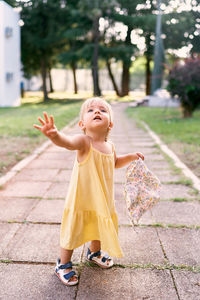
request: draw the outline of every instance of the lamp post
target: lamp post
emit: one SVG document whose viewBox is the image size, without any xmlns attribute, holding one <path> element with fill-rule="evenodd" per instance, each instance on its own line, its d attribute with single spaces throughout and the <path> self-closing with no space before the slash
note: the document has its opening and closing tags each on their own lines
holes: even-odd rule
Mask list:
<svg viewBox="0 0 200 300">
<path fill-rule="evenodd" d="M 160 9 L 162 0 L 158 0 L 158 13 L 156 23 L 156 39 L 154 49 L 154 67 L 151 80 L 151 94 L 153 94 L 156 90 L 160 88 L 162 84 L 163 68 L 164 55 L 164 51 L 163 42 L 161 36 L 161 23 L 162 19 L 161 8 Z"/>
</svg>

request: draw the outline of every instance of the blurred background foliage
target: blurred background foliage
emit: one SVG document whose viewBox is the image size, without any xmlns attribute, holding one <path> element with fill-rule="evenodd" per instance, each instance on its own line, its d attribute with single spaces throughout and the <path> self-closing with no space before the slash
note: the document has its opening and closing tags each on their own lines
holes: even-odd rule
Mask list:
<svg viewBox="0 0 200 300">
<path fill-rule="evenodd" d="M 59 67 L 71 68 L 74 80 L 74 93 L 78 92 L 76 73 L 77 68 L 90 68 L 92 72 L 94 95 L 101 95 L 98 72 L 99 68 L 106 67 L 114 89 L 117 95 L 122 97 L 128 95 L 130 88 L 130 74 L 138 71 L 137 61 L 141 62 L 145 77 L 146 94 L 150 94 L 153 63 L 153 51 L 155 43 L 155 30 L 158 11 L 158 0 L 137 0 L 133 1 L 127 0 L 35 0 L 8 0 L 9 5 L 21 8 L 21 39 L 23 72 L 26 78 L 40 73 L 43 81 L 42 89 L 44 101 L 48 100 L 47 78 L 51 78 L 51 69 Z M 200 8 L 199 1 L 193 0 L 162 0 L 160 5 L 162 16 L 162 32 L 161 36 L 164 46 L 165 64 L 170 66 L 181 57 L 198 57 L 200 50 Z M 115 62 L 122 68 L 120 84 L 116 80 L 112 67 Z M 51 92 L 53 92 L 53 84 L 50 79 Z"/>
</svg>

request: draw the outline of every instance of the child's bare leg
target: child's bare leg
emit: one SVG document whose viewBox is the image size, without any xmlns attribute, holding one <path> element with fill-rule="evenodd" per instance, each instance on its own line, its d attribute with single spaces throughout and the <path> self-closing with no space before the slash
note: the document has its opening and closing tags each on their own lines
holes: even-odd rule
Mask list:
<svg viewBox="0 0 200 300">
<path fill-rule="evenodd" d="M 73 255 L 73 250 L 69 250 L 62 248 L 60 248 L 61 264 L 65 264 L 69 262 L 70 260 L 71 262 L 72 253 Z M 72 276 L 69 281 L 77 281 L 77 278 L 74 276 Z M 70 272 L 72 269 L 71 267 L 70 269 L 66 269 L 66 273 Z"/>
<path fill-rule="evenodd" d="M 73 250 L 68 250 L 61 247 L 60 249 L 61 263 L 61 264 L 65 264 L 70 261 L 71 261 L 72 253 L 73 255 Z"/>
<path fill-rule="evenodd" d="M 98 240 L 95 240 L 91 241 L 90 247 L 90 251 L 93 252 L 99 252 L 97 251 L 101 250 L 101 242 Z M 97 257 L 99 258 L 103 257 L 101 256 L 101 255 Z M 109 265 L 109 261 L 107 261 L 107 265 Z"/>
<path fill-rule="evenodd" d="M 98 240 L 93 240 L 92 242 L 91 240 L 90 249 L 91 252 L 96 252 L 100 250 L 101 250 L 101 242 Z"/>
</svg>

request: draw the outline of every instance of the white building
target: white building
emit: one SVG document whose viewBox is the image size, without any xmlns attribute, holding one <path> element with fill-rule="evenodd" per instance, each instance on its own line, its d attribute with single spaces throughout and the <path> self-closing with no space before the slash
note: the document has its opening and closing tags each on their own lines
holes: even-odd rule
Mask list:
<svg viewBox="0 0 200 300">
<path fill-rule="evenodd" d="M 0 107 L 11 106 L 16 106 L 20 105 L 20 79 L 21 75 L 20 70 L 20 27 L 18 23 L 19 21 L 19 13 L 14 10 L 13 8 L 3 1 L 0 1 Z"/>
</svg>

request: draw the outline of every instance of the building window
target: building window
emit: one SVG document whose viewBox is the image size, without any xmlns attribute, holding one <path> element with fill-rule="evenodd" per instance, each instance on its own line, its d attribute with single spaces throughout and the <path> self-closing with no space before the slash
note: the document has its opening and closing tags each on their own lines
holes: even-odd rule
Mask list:
<svg viewBox="0 0 200 300">
<path fill-rule="evenodd" d="M 7 72 L 6 75 L 6 80 L 7 82 L 11 82 L 13 79 L 13 73 L 9 72 Z"/>
<path fill-rule="evenodd" d="M 5 27 L 5 37 L 8 38 L 12 36 L 13 34 L 13 29 L 10 27 Z"/>
</svg>

